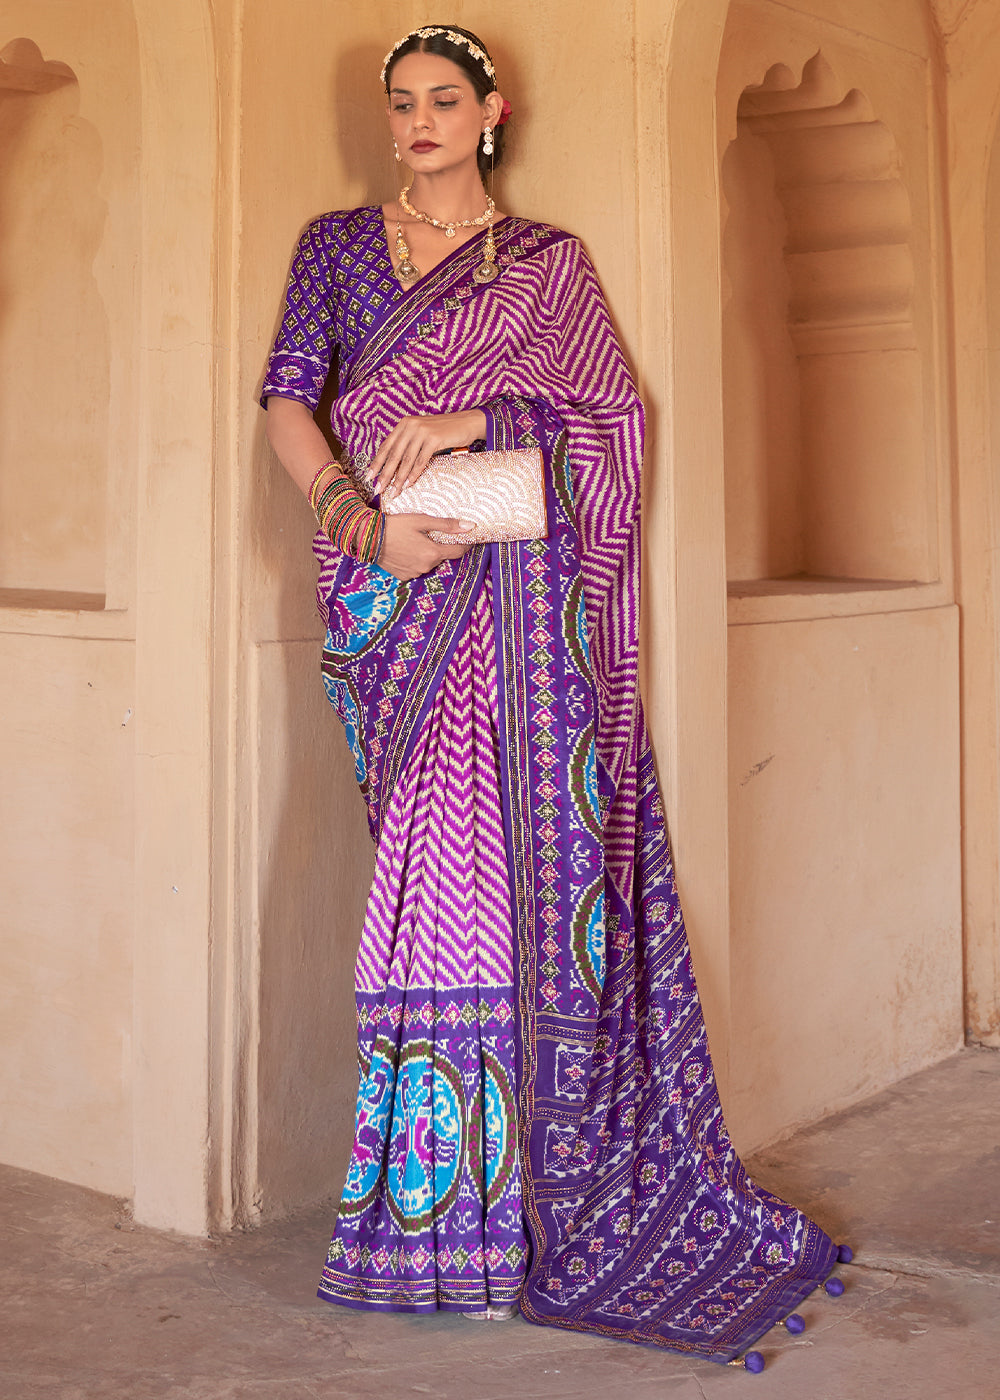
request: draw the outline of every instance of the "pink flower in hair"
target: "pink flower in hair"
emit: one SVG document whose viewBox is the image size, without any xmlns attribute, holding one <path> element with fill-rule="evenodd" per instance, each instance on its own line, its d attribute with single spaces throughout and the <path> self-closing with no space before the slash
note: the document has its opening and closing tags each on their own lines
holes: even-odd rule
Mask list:
<svg viewBox="0 0 1000 1400">
<path fill-rule="evenodd" d="M 502 105 L 501 113 L 497 120 L 496 125 L 504 125 L 512 114 L 512 107 L 509 101 L 504 98 Z"/>
</svg>

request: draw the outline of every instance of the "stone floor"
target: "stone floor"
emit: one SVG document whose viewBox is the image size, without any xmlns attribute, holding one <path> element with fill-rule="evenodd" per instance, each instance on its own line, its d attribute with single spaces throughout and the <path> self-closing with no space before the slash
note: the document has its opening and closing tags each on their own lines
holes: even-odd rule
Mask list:
<svg viewBox="0 0 1000 1400">
<path fill-rule="evenodd" d="M 801 1307 L 809 1328 L 799 1339 L 778 1328 L 759 1344 L 769 1363 L 763 1375 L 524 1324 L 473 1324 L 447 1314 L 424 1318 L 356 1313 L 319 1303 L 312 1293 L 332 1214 L 330 1205 L 245 1235 L 197 1243 L 134 1227 L 115 1200 L 18 1170 L 0 1169 L 0 1398 L 14 1400 L 126 1397 L 130 1400 L 355 1400 L 429 1395 L 444 1400 L 555 1400 L 627 1396 L 628 1400 L 704 1400 L 740 1395 L 760 1400 L 989 1400 L 1000 1392 L 1000 1053 L 969 1050 L 760 1155 L 752 1164 L 755 1176 L 811 1211 L 836 1238 L 853 1242 L 857 1261 L 840 1270 L 847 1292 L 837 1301 L 820 1292 Z"/>
</svg>

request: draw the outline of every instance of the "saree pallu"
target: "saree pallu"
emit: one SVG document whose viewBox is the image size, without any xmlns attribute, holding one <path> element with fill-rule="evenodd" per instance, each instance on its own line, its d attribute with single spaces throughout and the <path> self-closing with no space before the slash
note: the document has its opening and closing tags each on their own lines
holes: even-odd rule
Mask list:
<svg viewBox="0 0 1000 1400">
<path fill-rule="evenodd" d="M 481 288 L 470 275 L 481 255 L 477 238 L 373 317 L 343 373 L 332 425 L 348 454 L 362 465 L 400 415 L 483 407 L 490 448 L 540 447 L 546 467 L 547 539 L 479 547 L 409 583 L 340 555 L 318 536 L 320 608 L 328 622 L 323 678 L 350 741 L 378 855 L 357 970 L 360 1084 L 354 1151 L 320 1295 L 355 1307 L 472 1308 L 516 1299 L 525 1318 L 730 1362 L 795 1307 L 833 1268 L 837 1249 L 815 1223 L 749 1179 L 728 1137 L 718 1098 L 638 689 L 639 501 L 643 413 L 590 264 L 577 241 L 558 230 L 507 218 L 496 227 L 501 277 Z"/>
</svg>

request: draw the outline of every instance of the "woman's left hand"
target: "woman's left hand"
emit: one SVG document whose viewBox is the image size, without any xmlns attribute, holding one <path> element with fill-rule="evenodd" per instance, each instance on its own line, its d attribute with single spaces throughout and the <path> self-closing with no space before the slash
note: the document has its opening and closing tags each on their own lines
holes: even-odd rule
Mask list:
<svg viewBox="0 0 1000 1400">
<path fill-rule="evenodd" d="M 383 499 L 390 499 L 420 478 L 430 460 L 436 453 L 468 445 L 486 435 L 486 418 L 482 410 L 474 409 L 462 412 L 409 416 L 401 419 L 382 442 L 371 465 L 373 483 Z"/>
</svg>

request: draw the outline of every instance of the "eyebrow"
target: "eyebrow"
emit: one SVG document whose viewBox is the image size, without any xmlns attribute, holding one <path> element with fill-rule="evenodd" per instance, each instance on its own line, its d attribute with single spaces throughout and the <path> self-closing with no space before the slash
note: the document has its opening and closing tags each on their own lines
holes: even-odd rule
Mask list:
<svg viewBox="0 0 1000 1400">
<path fill-rule="evenodd" d="M 435 92 L 439 92 L 459 89 L 460 84 L 446 84 L 433 87 L 428 91 Z M 413 94 L 410 90 L 394 87 L 390 89 L 390 94 L 408 95 L 412 96 Z"/>
</svg>

